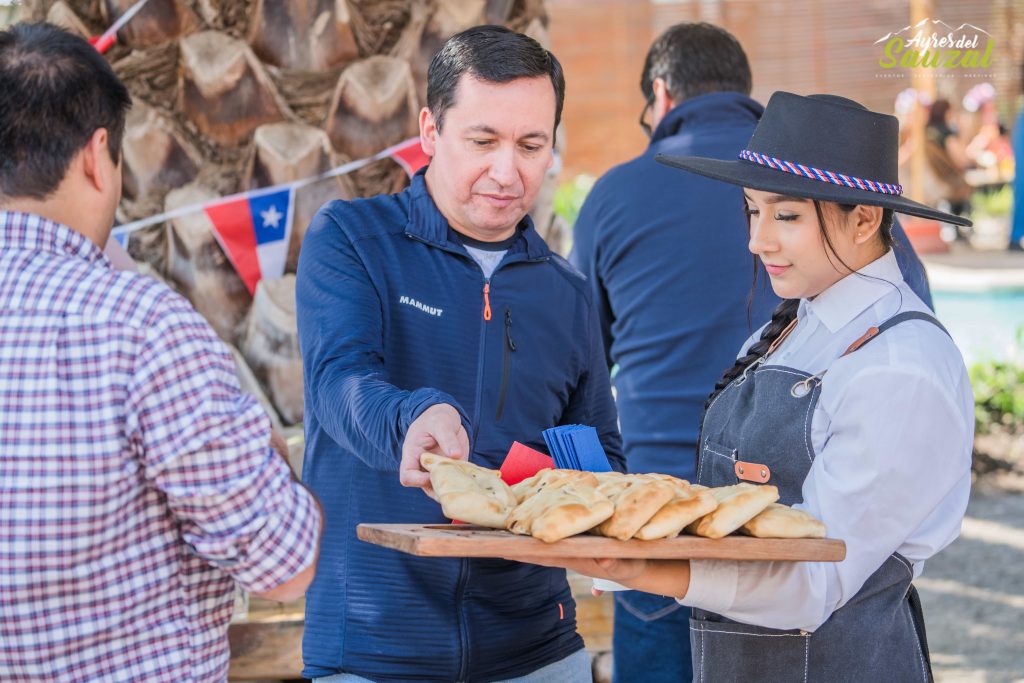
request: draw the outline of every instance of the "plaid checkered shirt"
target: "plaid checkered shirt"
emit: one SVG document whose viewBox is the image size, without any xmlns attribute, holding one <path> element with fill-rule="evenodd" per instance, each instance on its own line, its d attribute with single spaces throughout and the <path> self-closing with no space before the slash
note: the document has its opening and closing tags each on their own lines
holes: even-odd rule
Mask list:
<svg viewBox="0 0 1024 683">
<path fill-rule="evenodd" d="M 226 679 L 229 658 L 227 628 L 232 612 L 234 581 L 253 593 L 269 590 L 313 563 L 321 513 L 311 495 L 294 480 L 285 462 L 269 448 L 270 422 L 256 400 L 240 391 L 231 356 L 209 326 L 184 299 L 150 277 L 113 270 L 102 251 L 76 231 L 34 215 L 0 211 L 0 681 L 213 681 Z"/>
</svg>

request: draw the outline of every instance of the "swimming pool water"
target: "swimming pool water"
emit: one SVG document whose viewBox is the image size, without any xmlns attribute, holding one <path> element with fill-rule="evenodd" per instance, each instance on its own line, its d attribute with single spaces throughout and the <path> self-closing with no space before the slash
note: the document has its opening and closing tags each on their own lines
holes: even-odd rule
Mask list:
<svg viewBox="0 0 1024 683">
<path fill-rule="evenodd" d="M 962 292 L 932 291 L 937 317 L 947 328 L 961 350 L 968 364 L 986 359 L 1004 359 L 1015 358 L 1024 363 L 1024 348 L 1019 347 L 1016 340 L 1017 330 L 1024 327 L 1024 290 L 995 290 L 984 292 Z"/>
</svg>

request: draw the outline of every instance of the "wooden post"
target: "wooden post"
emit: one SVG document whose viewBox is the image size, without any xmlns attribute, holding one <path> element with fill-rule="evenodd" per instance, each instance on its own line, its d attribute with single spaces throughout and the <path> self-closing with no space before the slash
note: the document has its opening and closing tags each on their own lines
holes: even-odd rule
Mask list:
<svg viewBox="0 0 1024 683">
<path fill-rule="evenodd" d="M 243 618 L 234 620 L 229 627 L 228 636 L 231 653 L 229 680 L 276 679 L 300 679 L 302 670 L 301 647 L 303 631 L 304 604 L 302 600 L 289 604 L 282 604 L 250 596 L 248 615 Z"/>
</svg>

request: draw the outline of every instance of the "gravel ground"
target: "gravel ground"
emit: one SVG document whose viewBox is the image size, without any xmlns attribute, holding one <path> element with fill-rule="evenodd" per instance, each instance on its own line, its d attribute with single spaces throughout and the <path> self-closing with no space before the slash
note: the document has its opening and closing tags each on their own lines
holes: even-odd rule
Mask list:
<svg viewBox="0 0 1024 683">
<path fill-rule="evenodd" d="M 923 575 L 916 581 L 922 600 L 936 680 L 940 683 L 1024 683 L 1024 493 L 1018 482 L 984 483 L 975 486 L 960 538 L 926 565 Z"/>
</svg>

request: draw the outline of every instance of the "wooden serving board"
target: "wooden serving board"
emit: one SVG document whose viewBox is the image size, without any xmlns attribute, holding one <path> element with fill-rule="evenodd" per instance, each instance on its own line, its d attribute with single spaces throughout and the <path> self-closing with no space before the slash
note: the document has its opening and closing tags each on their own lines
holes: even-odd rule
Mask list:
<svg viewBox="0 0 1024 683">
<path fill-rule="evenodd" d="M 845 558 L 846 550 L 844 541 L 833 539 L 766 539 L 738 536 L 715 539 L 683 535 L 674 538 L 648 541 L 636 540 L 623 541 L 598 536 L 578 535 L 552 543 L 546 543 L 528 536 L 517 535 L 507 531 L 467 525 L 379 524 L 360 524 L 357 528 L 358 539 L 418 556 L 433 557 L 511 557 L 616 558 L 817 561 L 837 562 Z"/>
</svg>

